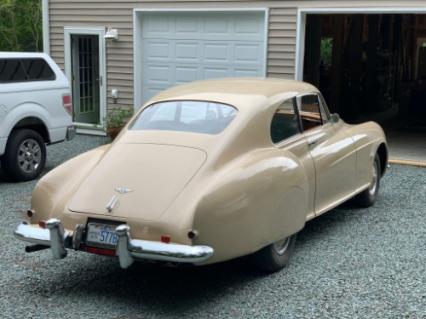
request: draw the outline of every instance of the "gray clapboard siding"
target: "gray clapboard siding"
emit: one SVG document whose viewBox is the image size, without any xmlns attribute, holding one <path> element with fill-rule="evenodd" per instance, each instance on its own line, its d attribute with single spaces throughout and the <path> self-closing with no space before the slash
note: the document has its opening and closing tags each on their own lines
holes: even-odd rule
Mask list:
<svg viewBox="0 0 426 319">
<path fill-rule="evenodd" d="M 221 1 L 215 2 L 211 0 L 171 1 L 156 0 L 146 1 L 134 0 L 130 1 L 86 0 L 50 0 L 49 3 L 51 55 L 61 68 L 64 69 L 64 26 L 73 27 L 108 26 L 119 29 L 120 38 L 118 42 L 107 43 L 106 51 L 107 81 L 107 94 L 108 108 L 121 107 L 133 107 L 133 9 L 150 7 L 199 8 L 211 6 L 236 8 L 255 7 L 269 7 L 269 18 L 267 70 L 268 76 L 284 78 L 294 78 L 294 63 L 296 43 L 297 10 L 294 6 L 294 1 L 289 8 L 288 1 L 271 1 L 267 2 L 257 1 Z M 113 104 L 110 94 L 111 88 L 117 88 L 121 92 L 117 104 Z"/>
</svg>

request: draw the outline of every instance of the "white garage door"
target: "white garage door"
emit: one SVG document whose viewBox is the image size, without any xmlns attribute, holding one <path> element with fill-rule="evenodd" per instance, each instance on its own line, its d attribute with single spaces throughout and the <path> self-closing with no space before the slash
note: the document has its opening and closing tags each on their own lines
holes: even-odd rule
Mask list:
<svg viewBox="0 0 426 319">
<path fill-rule="evenodd" d="M 147 13 L 143 15 L 142 22 L 142 100 L 145 101 L 160 91 L 174 85 L 201 79 L 224 77 L 257 76 L 264 76 L 265 70 L 265 18 L 263 12 L 249 12 L 241 13 L 237 12 L 205 13 L 198 12 L 164 13 Z"/>
</svg>

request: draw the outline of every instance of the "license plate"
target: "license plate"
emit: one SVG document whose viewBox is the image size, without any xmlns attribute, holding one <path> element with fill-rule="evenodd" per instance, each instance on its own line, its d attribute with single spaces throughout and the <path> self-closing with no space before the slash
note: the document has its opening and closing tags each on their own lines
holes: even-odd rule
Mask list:
<svg viewBox="0 0 426 319">
<path fill-rule="evenodd" d="M 87 228 L 87 232 L 86 243 L 88 245 L 103 247 L 116 248 L 118 240 L 118 236 L 115 231 L 116 225 L 107 224 L 99 223 L 89 223 Z"/>
</svg>

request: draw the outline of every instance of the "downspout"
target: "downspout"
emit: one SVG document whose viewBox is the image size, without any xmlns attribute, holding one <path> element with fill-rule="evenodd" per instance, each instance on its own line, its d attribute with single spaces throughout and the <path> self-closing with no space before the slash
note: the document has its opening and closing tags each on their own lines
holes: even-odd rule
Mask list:
<svg viewBox="0 0 426 319">
<path fill-rule="evenodd" d="M 50 42 L 49 21 L 49 0 L 42 0 L 42 23 L 43 43 L 43 52 L 44 52 L 50 55 Z"/>
</svg>

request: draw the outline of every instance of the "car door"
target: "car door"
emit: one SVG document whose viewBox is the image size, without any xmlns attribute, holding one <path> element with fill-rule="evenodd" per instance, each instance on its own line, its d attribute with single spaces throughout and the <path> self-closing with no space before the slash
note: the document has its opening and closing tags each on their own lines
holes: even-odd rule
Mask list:
<svg viewBox="0 0 426 319">
<path fill-rule="evenodd" d="M 298 114 L 296 97 L 282 101 L 272 117 L 270 132 L 272 141 L 274 144 L 280 151 L 282 155 L 286 156 L 290 153 L 295 156 L 303 168 L 304 172 L 306 175 L 307 202 L 299 205 L 306 205 L 305 220 L 312 219 L 315 215 L 314 207 L 315 185 L 315 173 L 313 161 L 309 151 L 308 143 L 303 135 Z"/>
<path fill-rule="evenodd" d="M 350 137 L 345 134 L 342 122 L 335 122 L 331 121 L 327 108 L 321 97 L 318 93 L 309 93 L 297 97 L 302 129 L 308 145 L 310 154 L 313 160 L 315 169 L 315 214 L 319 215 L 336 206 L 353 193 L 354 189 L 356 188 L 354 176 L 356 168 L 356 153 L 353 141 Z"/>
</svg>

